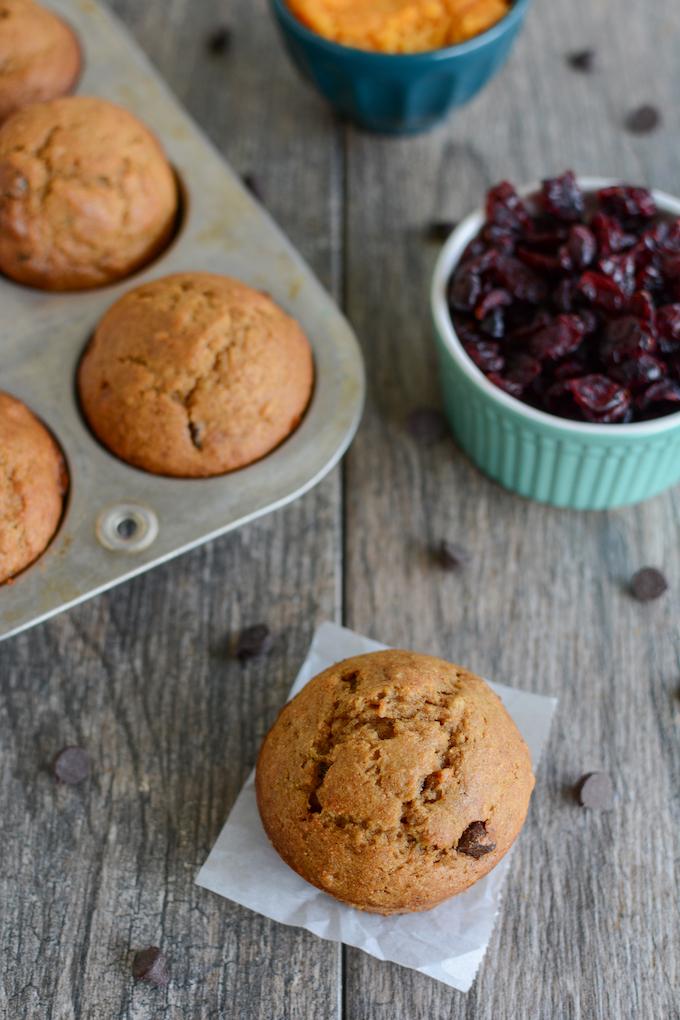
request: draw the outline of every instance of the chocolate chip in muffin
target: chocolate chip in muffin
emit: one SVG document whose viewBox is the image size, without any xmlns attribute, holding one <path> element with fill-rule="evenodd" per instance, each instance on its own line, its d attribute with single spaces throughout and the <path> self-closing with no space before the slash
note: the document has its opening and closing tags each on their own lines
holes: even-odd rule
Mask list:
<svg viewBox="0 0 680 1020">
<path fill-rule="evenodd" d="M 465 830 L 461 836 L 456 847 L 457 851 L 473 858 L 478 859 L 492 852 L 496 849 L 496 843 L 492 840 L 487 832 L 485 822 L 481 821 L 474 821 Z"/>
<path fill-rule="evenodd" d="M 440 543 L 436 551 L 436 557 L 440 565 L 445 569 L 451 571 L 457 570 L 466 566 L 470 560 L 470 553 L 468 549 L 460 544 L 444 539 Z"/>
<path fill-rule="evenodd" d="M 634 134 L 646 134 L 651 132 L 657 128 L 661 122 L 661 115 L 658 109 L 651 104 L 644 104 L 628 112 L 625 119 L 624 125 L 628 131 Z"/>
<path fill-rule="evenodd" d="M 158 987 L 167 985 L 169 978 L 169 972 L 166 958 L 159 947 L 151 946 L 136 953 L 133 960 L 132 967 L 133 976 L 138 980 L 143 980 Z"/>
<path fill-rule="evenodd" d="M 61 750 L 55 757 L 52 764 L 52 770 L 55 777 L 59 782 L 69 785 L 75 785 L 83 781 L 89 776 L 91 768 L 89 754 L 83 749 L 76 746 L 68 746 Z"/>
<path fill-rule="evenodd" d="M 571 52 L 566 55 L 566 61 L 569 67 L 574 70 L 583 73 L 590 73 L 594 70 L 595 56 L 595 50 L 588 48 L 586 49 Z"/>
<path fill-rule="evenodd" d="M 442 440 L 448 433 L 447 421 L 441 411 L 430 407 L 421 407 L 413 410 L 409 415 L 406 422 L 407 429 L 413 438 L 420 444 L 424 446 L 430 446 Z"/>
<path fill-rule="evenodd" d="M 603 772 L 594 772 L 584 776 L 578 785 L 578 796 L 581 806 L 597 810 L 608 810 L 613 807 L 614 797 L 614 790 L 610 776 Z"/>
<path fill-rule="evenodd" d="M 209 34 L 206 40 L 206 48 L 209 54 L 216 56 L 224 55 L 231 47 L 233 37 L 231 27 L 225 24 L 217 27 Z"/>
<path fill-rule="evenodd" d="M 244 629 L 239 636 L 235 651 L 235 657 L 244 662 L 263 655 L 269 652 L 274 641 L 269 628 L 266 624 L 255 624 Z"/>
<path fill-rule="evenodd" d="M 635 573 L 631 579 L 630 584 L 630 591 L 634 598 L 642 602 L 652 601 L 658 598 L 666 592 L 668 588 L 668 584 L 666 579 L 662 572 L 655 568 L 651 567 L 644 567 Z"/>
</svg>

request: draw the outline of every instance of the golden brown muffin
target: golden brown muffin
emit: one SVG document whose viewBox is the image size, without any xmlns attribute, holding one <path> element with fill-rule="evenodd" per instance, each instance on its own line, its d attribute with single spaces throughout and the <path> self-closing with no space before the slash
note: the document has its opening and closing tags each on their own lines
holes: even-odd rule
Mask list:
<svg viewBox="0 0 680 1020">
<path fill-rule="evenodd" d="M 178 203 L 175 176 L 154 136 L 129 111 L 102 99 L 77 96 L 29 106 L 12 115 L 0 128 L 0 270 L 18 282 L 49 290 L 70 290 L 88 288 L 110 283 L 130 274 L 155 256 L 165 246 L 174 228 Z"/>
<path fill-rule="evenodd" d="M 155 474 L 189 477 L 218 475 L 244 466 L 268 454 L 298 426 L 309 401 L 313 383 L 313 362 L 309 344 L 297 323 L 265 295 L 230 277 L 196 272 L 168 276 L 135 288 L 112 306 L 101 321 L 78 369 L 81 404 L 90 426 L 101 441 L 121 459 Z"/>
<path fill-rule="evenodd" d="M 264 741 L 257 765 L 256 784 L 258 805 L 266 833 L 283 859 L 307 881 L 356 908 L 383 914 L 425 910 L 464 890 L 489 872 L 511 847 L 524 822 L 534 782 L 528 749 L 500 700 L 481 678 L 443 660 L 406 651 L 385 651 L 346 659 L 317 676 L 284 708 Z"/>
<path fill-rule="evenodd" d="M 52 538 L 60 522 L 67 485 L 67 474 L 62 454 L 48 431 L 23 403 L 0 391 L 0 583 L 5 582 L 28 566 L 42 554 Z"/>
<path fill-rule="evenodd" d="M 0 122 L 21 107 L 37 102 L 50 100 L 67 94 L 75 87 L 81 72 L 81 51 L 75 32 L 55 14 L 31 0 L 0 0 Z"/>
</svg>

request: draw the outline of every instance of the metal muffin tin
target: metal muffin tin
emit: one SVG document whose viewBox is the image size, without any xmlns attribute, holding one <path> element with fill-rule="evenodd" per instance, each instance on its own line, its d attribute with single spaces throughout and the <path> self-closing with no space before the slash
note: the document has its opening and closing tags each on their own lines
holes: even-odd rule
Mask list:
<svg viewBox="0 0 680 1020">
<path fill-rule="evenodd" d="M 71 482 L 67 509 L 58 534 L 39 561 L 0 590 L 0 641 L 196 546 L 286 504 L 315 485 L 336 464 L 354 436 L 361 414 L 365 385 L 362 358 L 352 330 L 306 264 L 179 105 L 146 58 L 115 18 L 92 0 L 51 0 L 50 5 L 77 29 L 84 47 L 86 70 L 77 92 L 109 98 L 136 113 L 160 138 L 186 192 L 185 217 L 179 234 L 168 250 L 143 271 L 114 286 L 78 293 L 54 294 L 22 287 L 0 277 L 0 388 L 23 400 L 52 430 L 67 458 Z M 142 282 L 184 269 L 226 273 L 267 292 L 300 322 L 315 351 L 316 381 L 312 403 L 300 427 L 281 447 L 254 465 L 228 475 L 204 480 L 178 480 L 146 474 L 119 461 L 97 442 L 81 418 L 75 393 L 75 375 L 79 358 L 100 316 L 120 295 Z"/>
</svg>

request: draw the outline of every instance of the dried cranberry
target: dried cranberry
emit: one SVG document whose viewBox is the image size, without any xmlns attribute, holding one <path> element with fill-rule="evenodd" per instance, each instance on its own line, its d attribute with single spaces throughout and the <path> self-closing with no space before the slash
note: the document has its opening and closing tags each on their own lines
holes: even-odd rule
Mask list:
<svg viewBox="0 0 680 1020">
<path fill-rule="evenodd" d="M 502 372 L 505 364 L 505 360 L 500 352 L 500 346 L 498 342 L 482 340 L 474 344 L 464 342 L 463 346 L 471 360 L 485 373 Z"/>
<path fill-rule="evenodd" d="M 567 267 L 563 266 L 560 257 L 532 250 L 527 248 L 519 247 L 516 252 L 517 258 L 526 265 L 543 275 L 560 275 Z"/>
<path fill-rule="evenodd" d="M 451 279 L 448 292 L 449 305 L 455 310 L 466 311 L 473 309 L 482 294 L 482 286 L 480 274 L 475 267 L 473 262 L 469 262 L 460 266 Z"/>
<path fill-rule="evenodd" d="M 489 379 L 497 386 L 515 397 L 521 397 L 529 386 L 541 374 L 541 366 L 539 361 L 525 354 L 517 354 L 508 361 L 504 374 L 495 373 L 489 374 Z"/>
<path fill-rule="evenodd" d="M 633 257 L 628 253 L 611 255 L 599 260 L 598 265 L 598 271 L 613 281 L 626 297 L 630 297 L 635 289 L 635 263 Z"/>
<path fill-rule="evenodd" d="M 486 202 L 486 215 L 489 222 L 499 227 L 512 231 L 519 231 L 527 228 L 530 223 L 530 216 L 523 202 L 512 185 L 508 181 L 503 181 L 488 191 Z"/>
<path fill-rule="evenodd" d="M 654 329 L 656 318 L 656 311 L 652 295 L 648 291 L 642 290 L 637 290 L 632 296 L 629 304 L 630 312 L 635 316 L 648 324 Z"/>
<path fill-rule="evenodd" d="M 531 304 L 538 304 L 546 295 L 546 288 L 544 283 L 536 274 L 517 259 L 507 256 L 501 256 L 494 268 L 494 272 L 501 286 L 508 290 L 517 300 L 527 302 Z"/>
<path fill-rule="evenodd" d="M 662 379 L 667 375 L 667 369 L 665 363 L 651 354 L 642 353 L 611 368 L 610 374 L 613 379 L 632 390 L 636 391 Z"/>
<path fill-rule="evenodd" d="M 657 207 L 652 195 L 647 189 L 628 185 L 619 185 L 599 190 L 597 197 L 602 208 L 606 213 L 613 215 L 624 221 L 653 218 L 657 213 Z"/>
<path fill-rule="evenodd" d="M 622 310 L 626 303 L 626 296 L 616 282 L 605 275 L 591 271 L 586 271 L 581 277 L 578 284 L 578 291 L 580 295 L 596 307 L 609 312 L 617 312 Z"/>
<path fill-rule="evenodd" d="M 570 417 L 577 416 L 594 423 L 608 424 L 624 422 L 629 419 L 631 398 L 629 391 L 601 374 L 593 374 L 557 383 L 546 394 L 549 406 L 561 414 L 565 414 L 571 403 L 572 411 Z"/>
<path fill-rule="evenodd" d="M 665 354 L 671 354 L 680 349 L 680 303 L 661 306 L 657 309 L 656 320 L 656 327 L 658 335 L 660 351 Z"/>
<path fill-rule="evenodd" d="M 566 247 L 572 267 L 576 269 L 586 269 L 593 261 L 597 252 L 597 242 L 594 234 L 589 228 L 583 225 L 574 225 L 570 229 Z"/>
<path fill-rule="evenodd" d="M 569 222 L 577 221 L 583 217 L 585 208 L 585 202 L 583 194 L 576 181 L 573 171 L 567 171 L 561 176 L 543 181 L 541 199 L 545 212 L 559 220 Z"/>
<path fill-rule="evenodd" d="M 630 247 L 635 241 L 635 237 L 625 232 L 617 220 L 601 212 L 597 212 L 592 218 L 590 226 L 595 238 L 601 255 L 606 255 L 622 251 Z"/>
<path fill-rule="evenodd" d="M 578 292 L 578 281 L 569 278 L 565 278 L 557 285 L 552 294 L 552 302 L 557 310 L 563 312 L 572 312 L 577 302 Z"/>
<path fill-rule="evenodd" d="M 483 318 L 480 324 L 481 331 L 487 336 L 498 341 L 505 336 L 506 329 L 502 307 L 497 307 L 492 309 L 490 313 Z"/>
<path fill-rule="evenodd" d="M 563 314 L 558 316 L 554 322 L 535 333 L 529 340 L 528 347 L 530 354 L 540 360 L 557 360 L 571 353 L 579 347 L 585 334 L 585 329 L 582 321 L 578 316 Z"/>
<path fill-rule="evenodd" d="M 657 417 L 680 411 L 680 385 L 669 379 L 663 379 L 649 386 L 638 399 L 636 403 L 637 408 L 643 417 Z"/>
<path fill-rule="evenodd" d="M 602 360 L 607 366 L 621 365 L 625 361 L 646 353 L 655 353 L 657 346 L 656 339 L 647 326 L 640 320 L 632 316 L 625 316 L 608 323 L 604 332 L 604 336 L 599 348 L 599 353 Z"/>
<path fill-rule="evenodd" d="M 512 297 L 507 291 L 500 288 L 493 288 L 486 293 L 480 300 L 475 307 L 474 312 L 476 318 L 480 320 L 484 319 L 489 313 L 496 309 L 512 304 Z"/>
</svg>

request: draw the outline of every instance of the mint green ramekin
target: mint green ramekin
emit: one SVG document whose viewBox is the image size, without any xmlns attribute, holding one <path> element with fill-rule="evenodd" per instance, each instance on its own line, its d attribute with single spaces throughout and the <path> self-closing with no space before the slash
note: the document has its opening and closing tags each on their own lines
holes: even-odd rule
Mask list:
<svg viewBox="0 0 680 1020">
<path fill-rule="evenodd" d="M 484 222 L 484 212 L 479 209 L 464 219 L 445 244 L 437 263 L 432 284 L 431 301 L 446 414 L 458 444 L 483 472 L 509 490 L 536 501 L 573 509 L 607 509 L 646 500 L 680 481 L 680 412 L 647 422 L 618 425 L 600 425 L 571 421 L 532 408 L 493 385 L 467 356 L 453 327 L 446 300 L 447 283 L 464 250 Z M 654 197 L 661 212 L 680 217 L 680 200 L 655 190 Z M 591 192 L 618 182 L 612 180 L 584 177 L 578 180 L 584 191 Z M 522 189 L 523 195 L 530 195 L 538 189 L 536 185 Z"/>
</svg>

